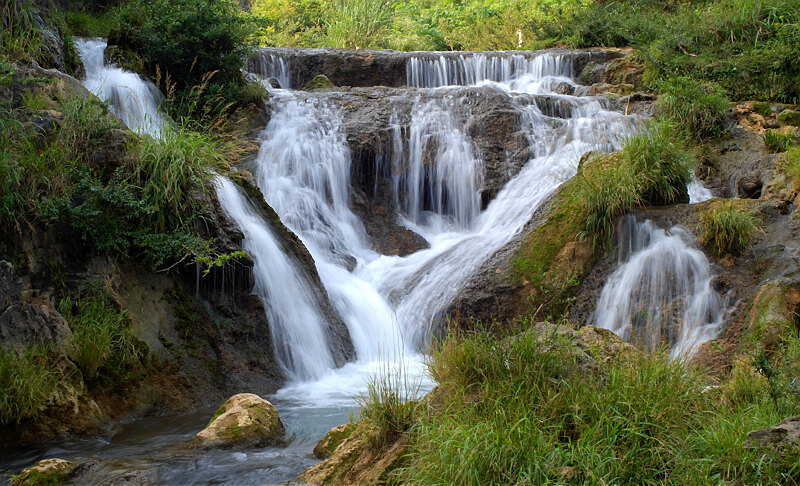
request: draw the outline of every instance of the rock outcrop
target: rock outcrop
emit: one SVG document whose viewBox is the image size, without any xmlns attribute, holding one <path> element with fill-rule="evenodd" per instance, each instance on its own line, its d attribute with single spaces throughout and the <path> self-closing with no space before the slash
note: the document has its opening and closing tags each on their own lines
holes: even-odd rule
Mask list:
<svg viewBox="0 0 800 486">
<path fill-rule="evenodd" d="M 748 433 L 745 447 L 749 448 L 755 448 L 771 454 L 777 453 L 782 454 L 788 453 L 800 449 L 800 416 L 796 416 L 785 419 L 775 426 L 765 429 Z"/>
<path fill-rule="evenodd" d="M 42 460 L 30 467 L 25 469 L 19 474 L 11 478 L 11 486 L 38 486 L 45 485 L 54 486 L 68 481 L 76 468 L 76 464 L 71 462 L 56 458 Z"/>
<path fill-rule="evenodd" d="M 285 429 L 277 410 L 271 403 L 253 394 L 246 393 L 233 396 L 224 403 L 215 413 L 207 427 L 196 435 L 193 441 L 193 446 L 205 449 L 231 447 L 261 447 L 269 445 L 278 445 L 284 442 Z"/>
</svg>

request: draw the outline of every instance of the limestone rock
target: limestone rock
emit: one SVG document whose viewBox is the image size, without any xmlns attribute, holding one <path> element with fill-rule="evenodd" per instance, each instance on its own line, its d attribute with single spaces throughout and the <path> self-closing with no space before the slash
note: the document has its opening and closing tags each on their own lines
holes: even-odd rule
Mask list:
<svg viewBox="0 0 800 486">
<path fill-rule="evenodd" d="M 42 460 L 32 466 L 23 470 L 19 475 L 13 476 L 11 482 L 12 486 L 30 486 L 46 484 L 51 485 L 59 484 L 69 479 L 77 465 L 68 461 L 56 458 Z"/>
<path fill-rule="evenodd" d="M 201 448 L 212 448 L 236 446 L 241 447 L 253 447 L 279 444 L 284 441 L 285 429 L 279 417 L 277 409 L 267 401 L 253 394 L 246 393 L 236 395 L 227 400 L 216 412 L 209 425 L 195 436 L 194 445 Z"/>
<path fill-rule="evenodd" d="M 800 447 L 800 416 L 794 416 L 786 419 L 774 426 L 769 428 L 749 433 L 744 447 L 751 448 L 765 449 L 768 451 L 775 451 L 782 453 L 790 451 Z"/>
<path fill-rule="evenodd" d="M 322 459 L 326 459 L 330 457 L 341 444 L 351 436 L 356 426 L 353 422 L 335 427 L 328 432 L 318 443 L 313 450 L 315 457 Z"/>
<path fill-rule="evenodd" d="M 344 427 L 351 427 L 352 432 L 333 452 L 329 458 L 308 469 L 295 479 L 294 484 L 319 485 L 369 485 L 390 483 L 392 473 L 397 466 L 408 442 L 408 436 L 402 435 L 393 443 L 380 448 L 374 445 L 377 429 L 369 419 L 364 419 Z M 337 427 L 331 431 L 321 443 L 341 433 L 342 427 Z"/>
<path fill-rule="evenodd" d="M 778 122 L 782 125 L 800 126 L 800 111 L 791 109 L 787 109 L 779 113 L 777 117 Z"/>
<path fill-rule="evenodd" d="M 336 88 L 336 86 L 332 83 L 328 77 L 323 74 L 319 74 L 303 86 L 303 90 L 309 91 L 325 89 Z"/>
</svg>

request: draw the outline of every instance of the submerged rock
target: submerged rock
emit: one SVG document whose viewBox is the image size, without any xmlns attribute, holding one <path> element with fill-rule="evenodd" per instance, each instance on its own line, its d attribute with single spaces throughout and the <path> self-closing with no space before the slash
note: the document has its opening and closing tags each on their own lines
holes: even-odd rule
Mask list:
<svg viewBox="0 0 800 486">
<path fill-rule="evenodd" d="M 14 486 L 57 485 L 67 481 L 75 470 L 76 464 L 68 461 L 56 458 L 52 458 L 39 461 L 31 467 L 25 469 L 18 475 L 12 477 L 10 485 Z"/>
<path fill-rule="evenodd" d="M 192 444 L 199 448 L 244 447 L 257 447 L 280 444 L 284 441 L 285 429 L 277 410 L 272 404 L 254 394 L 245 393 L 236 395 L 227 400 L 216 412 L 207 427 L 196 435 Z"/>
</svg>

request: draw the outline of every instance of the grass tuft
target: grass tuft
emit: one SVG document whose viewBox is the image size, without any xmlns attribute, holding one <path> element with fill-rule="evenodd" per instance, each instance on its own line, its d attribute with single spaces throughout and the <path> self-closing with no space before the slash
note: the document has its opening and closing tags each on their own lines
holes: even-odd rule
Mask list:
<svg viewBox="0 0 800 486">
<path fill-rule="evenodd" d="M 48 358 L 46 348 L 41 346 L 32 346 L 21 352 L 0 346 L 0 425 L 5 424 L 18 423 L 23 420 L 34 419 L 42 412 L 51 396 L 56 390 L 57 378 L 51 362 Z"/>
<path fill-rule="evenodd" d="M 749 246 L 752 239 L 758 230 L 757 219 L 750 210 L 741 204 L 731 201 L 713 205 L 702 213 L 700 224 L 701 228 L 700 239 L 701 243 L 717 256 L 723 256 L 728 254 L 736 256 L 741 255 Z"/>
<path fill-rule="evenodd" d="M 768 151 L 772 153 L 779 153 L 786 152 L 791 147 L 800 144 L 800 141 L 794 132 L 788 133 L 779 130 L 769 129 L 762 134 L 762 139 L 767 148 Z"/>
<path fill-rule="evenodd" d="M 730 103 L 718 88 L 708 83 L 702 83 L 687 77 L 680 76 L 666 80 L 659 85 L 660 96 L 656 104 L 658 111 L 662 117 L 672 122 L 674 126 L 687 133 L 690 138 L 698 141 L 723 135 L 728 131 L 728 114 Z"/>
</svg>

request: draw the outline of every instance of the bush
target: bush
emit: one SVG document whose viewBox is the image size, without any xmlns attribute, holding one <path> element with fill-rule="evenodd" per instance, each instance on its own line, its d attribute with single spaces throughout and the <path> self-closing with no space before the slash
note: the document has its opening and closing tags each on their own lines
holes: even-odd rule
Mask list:
<svg viewBox="0 0 800 486">
<path fill-rule="evenodd" d="M 381 38 L 386 36 L 387 31 L 391 28 L 394 18 L 394 0 L 333 0 L 327 13 L 327 44 L 333 47 L 351 48 L 380 46 Z"/>
<path fill-rule="evenodd" d="M 686 77 L 676 77 L 662 83 L 659 87 L 661 93 L 656 105 L 660 115 L 670 121 L 681 130 L 687 133 L 690 138 L 697 140 L 715 137 L 725 134 L 728 129 L 728 113 L 730 102 L 720 93 L 719 89 L 709 84 L 701 83 Z"/>
<path fill-rule="evenodd" d="M 122 376 L 139 362 L 140 352 L 129 326 L 129 322 L 124 312 L 119 309 L 105 289 L 96 285 L 92 288 L 88 288 L 77 300 L 67 297 L 59 303 L 58 310 L 68 322 L 73 332 L 73 344 L 75 348 L 76 363 L 87 379 L 95 379 L 106 371 L 112 376 Z"/>
<path fill-rule="evenodd" d="M 776 153 L 786 152 L 791 146 L 797 145 L 800 141 L 795 133 L 786 133 L 778 130 L 768 129 L 762 135 L 762 139 L 769 152 Z"/>
<path fill-rule="evenodd" d="M 46 406 L 48 400 L 55 391 L 57 379 L 51 363 L 48 358 L 46 349 L 41 346 L 32 346 L 20 352 L 0 346 L 0 425 L 5 424 L 18 423 L 23 420 L 36 418 Z"/>
<path fill-rule="evenodd" d="M 748 248 L 753 237 L 758 229 L 756 217 L 742 205 L 732 201 L 715 205 L 703 212 L 701 219 L 701 229 L 700 240 L 712 253 L 718 256 L 729 254 L 736 256 L 740 255 Z"/>
<path fill-rule="evenodd" d="M 237 102 L 239 93 L 245 84 L 241 68 L 256 33 L 256 26 L 250 19 L 242 14 L 240 4 L 232 0 L 158 0 L 152 1 L 134 0 L 121 8 L 117 15 L 117 25 L 110 35 L 110 42 L 134 51 L 142 56 L 149 75 L 155 79 L 159 70 L 167 75 L 180 95 L 203 83 L 204 77 L 213 73 L 214 88 L 207 91 L 220 91 L 230 102 Z"/>
</svg>

